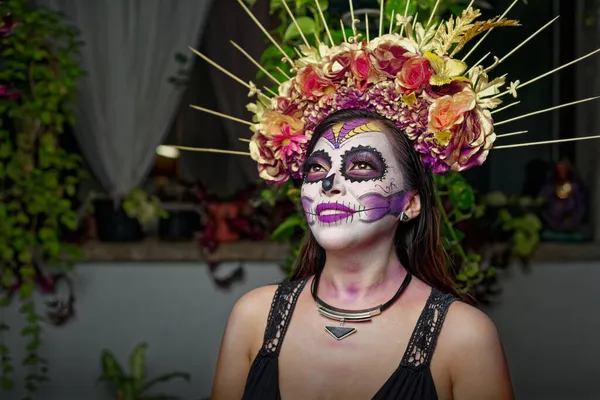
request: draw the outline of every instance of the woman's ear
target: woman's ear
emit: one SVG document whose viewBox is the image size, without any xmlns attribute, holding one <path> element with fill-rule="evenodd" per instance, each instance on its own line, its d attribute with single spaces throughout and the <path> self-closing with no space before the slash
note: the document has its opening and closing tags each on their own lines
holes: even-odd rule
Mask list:
<svg viewBox="0 0 600 400">
<path fill-rule="evenodd" d="M 403 222 L 414 219 L 419 215 L 421 211 L 421 207 L 420 196 L 418 192 L 415 192 L 411 197 L 403 213 L 401 213 L 398 219 Z"/>
</svg>

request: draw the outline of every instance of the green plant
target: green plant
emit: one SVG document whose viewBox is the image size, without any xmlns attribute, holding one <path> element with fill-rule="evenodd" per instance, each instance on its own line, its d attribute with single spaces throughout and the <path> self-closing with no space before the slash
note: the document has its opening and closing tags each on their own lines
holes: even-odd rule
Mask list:
<svg viewBox="0 0 600 400">
<path fill-rule="evenodd" d="M 177 378 L 183 379 L 189 382 L 190 378 L 189 374 L 181 372 L 171 372 L 151 379 L 147 379 L 146 352 L 148 346 L 144 342 L 136 346 L 132 351 L 129 357 L 129 373 L 125 372 L 124 370 L 110 351 L 104 350 L 101 357 L 101 367 L 102 373 L 99 380 L 108 384 L 113 394 L 115 400 L 175 400 L 179 397 L 163 394 L 148 394 L 157 384 L 164 383 Z"/>
<path fill-rule="evenodd" d="M 1 4 L 0 13 L 0 149 L 0 306 L 7 307 L 16 296 L 20 302 L 20 310 L 27 323 L 20 334 L 27 339 L 26 355 L 21 364 L 26 368 L 25 390 L 29 399 L 40 383 L 47 380 L 47 361 L 39 355 L 44 318 L 37 310 L 32 296 L 37 286 L 47 292 L 53 290 L 53 282 L 47 272 L 51 267 L 69 271 L 79 254 L 77 247 L 61 242 L 61 233 L 77 228 L 77 217 L 72 203 L 78 182 L 85 176 L 81 157 L 62 149 L 60 140 L 65 126 L 74 122 L 72 105 L 76 91 L 76 79 L 83 74 L 76 60 L 79 45 L 77 31 L 65 24 L 59 13 L 40 7 L 34 7 L 26 0 L 13 0 Z M 6 320 L 0 320 L 0 378 L 2 390 L 10 390 L 14 384 L 12 377 L 15 366 L 3 334 L 9 327 Z"/>
<path fill-rule="evenodd" d="M 158 218 L 164 218 L 168 217 L 168 213 L 164 210 L 158 197 L 151 195 L 139 188 L 134 188 L 123 200 L 122 206 L 127 215 L 131 218 L 137 219 L 141 226 L 146 226 Z"/>
<path fill-rule="evenodd" d="M 435 176 L 436 195 L 441 217 L 441 225 L 445 249 L 448 255 L 449 266 L 452 270 L 459 288 L 466 292 L 476 293 L 481 285 L 494 278 L 495 272 L 494 259 L 485 259 L 484 255 L 486 243 L 466 242 L 463 230 L 490 218 L 483 196 L 477 196 L 472 187 L 459 173 L 450 173 L 444 176 Z M 271 0 L 271 14 L 275 15 L 280 24 L 270 32 L 280 44 L 285 52 L 293 56 L 295 47 L 302 45 L 301 30 L 312 45 L 329 40 L 313 0 L 295 0 L 290 5 L 300 27 L 300 32 L 290 17 L 281 0 Z M 290 268 L 299 251 L 301 239 L 307 228 L 300 202 L 298 191 L 290 181 L 282 185 L 267 186 L 260 194 L 258 204 L 267 203 L 272 206 L 281 201 L 291 201 L 295 206 L 296 212 L 291 214 L 272 234 L 272 239 L 289 245 L 291 252 L 285 264 Z M 530 213 L 515 217 L 505 210 L 497 214 L 494 224 L 509 236 L 503 235 L 502 240 L 510 245 L 510 254 L 520 258 L 526 258 L 532 254 L 539 239 L 540 224 L 535 215 Z M 408 12 L 412 16 L 417 15 L 419 21 L 426 23 L 434 8 L 436 12 L 431 21 L 439 20 L 442 15 L 447 13 L 460 14 L 470 2 L 461 0 L 445 1 L 436 9 L 436 0 L 424 0 L 418 2 L 410 1 Z M 288 80 L 278 68 L 288 72 L 289 64 L 281 62 L 281 54 L 276 47 L 271 45 L 263 53 L 260 64 L 280 81 Z M 340 26 L 339 16 L 326 15 L 333 42 L 340 43 L 344 36 L 353 36 L 352 28 Z M 384 3 L 387 17 L 395 10 L 396 14 L 403 14 L 408 0 L 389 0 Z M 320 0 L 321 9 L 326 10 L 328 6 L 328 1 Z M 386 31 L 394 22 L 388 18 L 384 23 Z M 486 2 L 478 1 L 482 6 L 486 6 Z M 262 77 L 263 73 L 259 71 L 257 78 Z M 371 20 L 371 28 L 375 25 Z M 398 27 L 392 26 L 392 31 Z"/>
</svg>

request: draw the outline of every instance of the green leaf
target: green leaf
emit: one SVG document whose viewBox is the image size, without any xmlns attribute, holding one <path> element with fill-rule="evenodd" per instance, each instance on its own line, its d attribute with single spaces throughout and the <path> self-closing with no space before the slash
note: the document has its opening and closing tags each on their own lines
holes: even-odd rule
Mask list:
<svg viewBox="0 0 600 400">
<path fill-rule="evenodd" d="M 7 391 L 12 389 L 14 387 L 14 383 L 12 380 L 5 377 L 3 377 L 1 387 L 2 385 L 2 389 L 7 390 Z"/>
<path fill-rule="evenodd" d="M 452 183 L 449 188 L 449 200 L 453 206 L 463 210 L 470 210 L 474 206 L 475 202 L 475 197 L 473 189 L 466 181 L 458 181 Z"/>
<path fill-rule="evenodd" d="M 112 354 L 107 350 L 103 350 L 101 357 L 101 365 L 102 373 L 101 380 L 107 380 L 116 384 L 118 383 L 120 379 L 124 378 L 123 370 L 118 362 Z"/>
<path fill-rule="evenodd" d="M 8 307 L 10 305 L 10 301 L 8 297 L 7 296 L 4 296 L 0 297 L 0 307 Z"/>
<path fill-rule="evenodd" d="M 283 240 L 288 238 L 295 233 L 296 228 L 301 227 L 304 222 L 304 218 L 298 213 L 295 213 L 291 215 L 278 226 L 272 234 L 271 237 L 272 240 L 277 241 Z"/>
<path fill-rule="evenodd" d="M 137 394 L 141 390 L 143 382 L 146 376 L 146 363 L 145 354 L 148 347 L 146 343 L 140 343 L 135 347 L 130 356 L 129 362 L 130 366 L 130 371 L 131 375 L 134 380 L 135 389 Z"/>
<path fill-rule="evenodd" d="M 304 35 L 306 37 L 317 33 L 317 26 L 314 20 L 311 18 L 305 16 L 296 18 L 296 20 L 301 31 Z M 287 42 L 293 39 L 300 37 L 300 32 L 298 28 L 293 21 L 287 28 L 283 38 L 284 42 Z"/>
<path fill-rule="evenodd" d="M 156 384 L 166 382 L 178 378 L 183 379 L 188 382 L 192 379 L 188 373 L 180 372 L 173 372 L 171 373 L 165 374 L 158 377 L 154 378 L 148 382 L 142 387 L 141 392 L 145 392 L 150 389 Z"/>
</svg>

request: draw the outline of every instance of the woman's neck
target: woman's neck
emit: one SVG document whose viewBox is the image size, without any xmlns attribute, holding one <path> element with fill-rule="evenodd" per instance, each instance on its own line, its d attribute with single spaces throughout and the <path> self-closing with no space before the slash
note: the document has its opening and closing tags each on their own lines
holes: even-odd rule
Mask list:
<svg viewBox="0 0 600 400">
<path fill-rule="evenodd" d="M 397 291 L 406 275 L 406 271 L 402 266 L 397 257 L 394 245 L 392 240 L 386 241 L 379 240 L 376 243 L 338 251 L 327 251 L 325 267 L 321 275 L 318 290 L 318 296 L 324 301 L 334 306 L 345 308 L 366 308 L 388 300 Z"/>
</svg>

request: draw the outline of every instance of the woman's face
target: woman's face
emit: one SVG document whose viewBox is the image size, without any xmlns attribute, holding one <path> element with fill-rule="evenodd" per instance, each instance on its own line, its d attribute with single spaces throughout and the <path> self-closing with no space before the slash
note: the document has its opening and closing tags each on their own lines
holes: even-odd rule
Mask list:
<svg viewBox="0 0 600 400">
<path fill-rule="evenodd" d="M 356 119 L 336 125 L 324 133 L 307 159 L 304 181 L 302 185 L 302 205 L 311 231 L 321 246 L 327 250 L 337 250 L 379 239 L 393 236 L 398 221 L 398 217 L 405 209 L 412 195 L 403 192 L 403 176 L 387 136 L 377 123 L 360 119 Z"/>
</svg>

